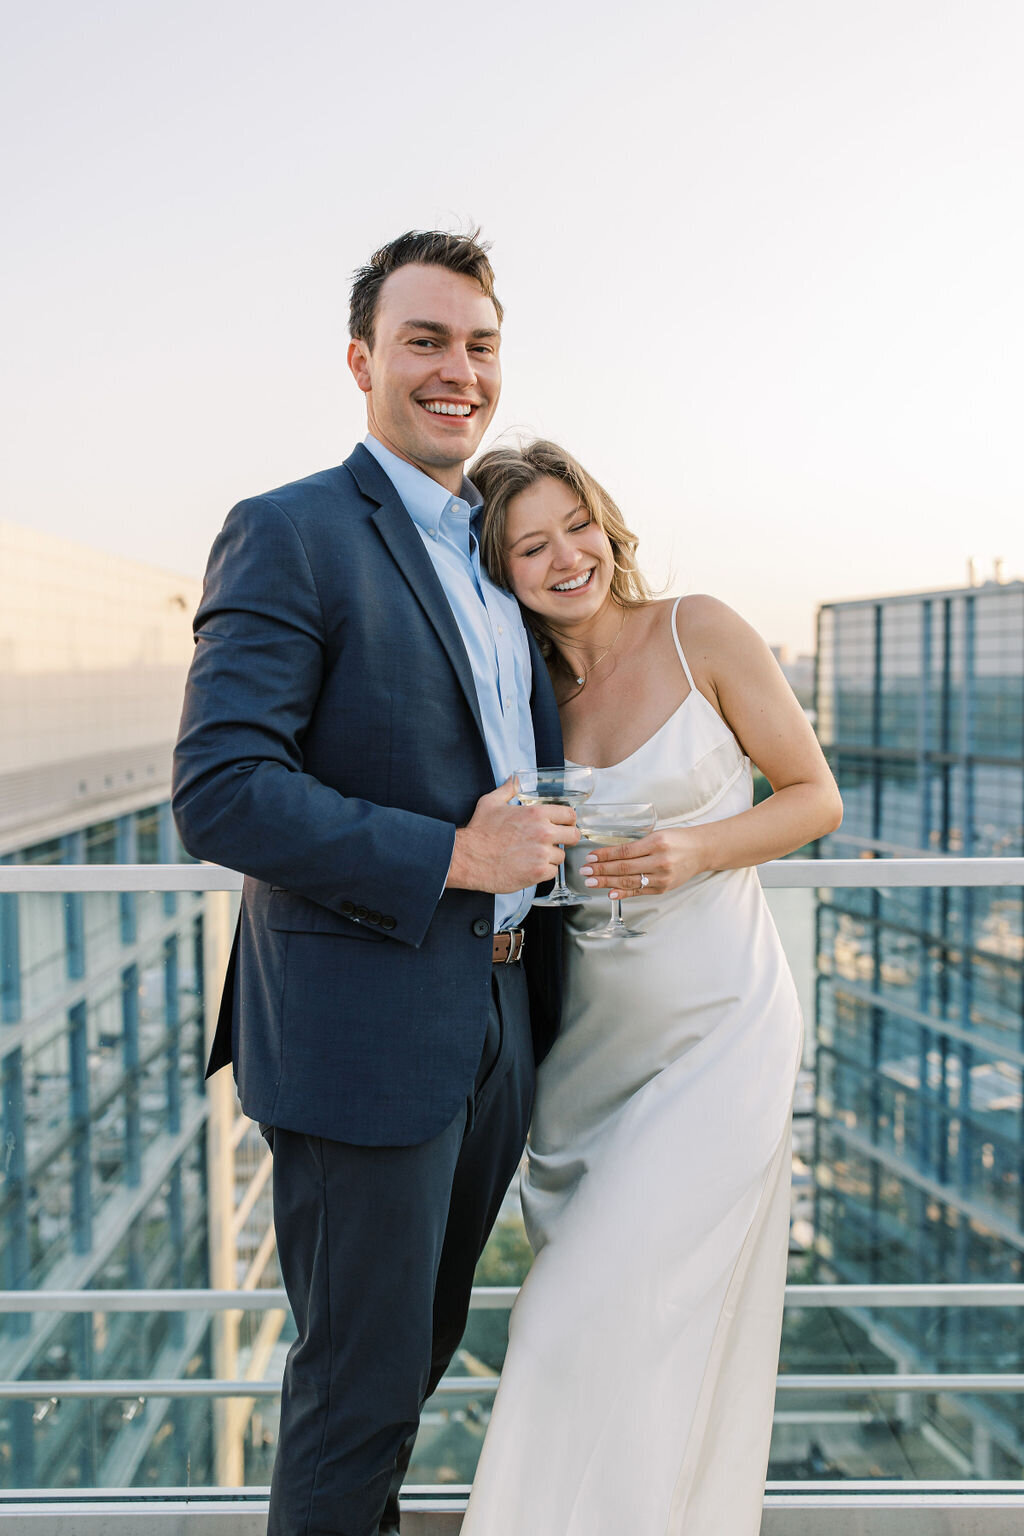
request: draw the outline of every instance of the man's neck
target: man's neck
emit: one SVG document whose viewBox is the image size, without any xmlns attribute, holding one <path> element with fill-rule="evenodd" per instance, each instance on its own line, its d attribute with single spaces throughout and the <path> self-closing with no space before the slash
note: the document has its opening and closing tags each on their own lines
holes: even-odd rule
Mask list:
<svg viewBox="0 0 1024 1536">
<path fill-rule="evenodd" d="M 433 466 L 413 459 L 394 444 L 388 441 L 370 426 L 367 432 L 389 452 L 411 465 L 454 496 L 460 495 L 465 475 L 465 462 L 450 466 Z"/>
</svg>

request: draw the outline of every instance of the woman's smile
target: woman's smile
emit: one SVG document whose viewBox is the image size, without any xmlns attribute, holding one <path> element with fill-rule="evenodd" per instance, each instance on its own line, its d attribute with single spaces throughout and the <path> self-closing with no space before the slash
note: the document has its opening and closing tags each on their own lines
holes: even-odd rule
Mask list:
<svg viewBox="0 0 1024 1536">
<path fill-rule="evenodd" d="M 551 590 L 561 593 L 570 593 L 582 590 L 589 585 L 593 576 L 595 567 L 591 566 L 583 572 L 578 575 L 560 582 L 553 585 Z"/>
</svg>

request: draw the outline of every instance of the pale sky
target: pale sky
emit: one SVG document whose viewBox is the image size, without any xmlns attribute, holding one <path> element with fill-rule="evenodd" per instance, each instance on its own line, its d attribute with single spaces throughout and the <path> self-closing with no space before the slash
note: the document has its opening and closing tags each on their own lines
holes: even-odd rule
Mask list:
<svg viewBox="0 0 1024 1536">
<path fill-rule="evenodd" d="M 639 534 L 647 573 L 672 591 L 709 590 L 737 607 L 773 642 L 808 650 L 820 600 L 962 583 L 968 554 L 1024 576 L 1024 88 L 1024 6 L 1016 0 L 762 0 L 621 4 L 526 0 L 514 6 L 343 5 L 336 0 L 175 0 L 175 5 L 41 0 L 8 11 L 0 75 L 6 215 L 0 516 L 189 574 L 201 574 L 210 541 L 234 500 L 342 460 L 364 430 L 362 400 L 344 365 L 349 275 L 375 246 L 408 227 L 483 225 L 506 308 L 503 395 L 489 440 L 510 429 L 560 440 L 608 487 Z"/>
</svg>

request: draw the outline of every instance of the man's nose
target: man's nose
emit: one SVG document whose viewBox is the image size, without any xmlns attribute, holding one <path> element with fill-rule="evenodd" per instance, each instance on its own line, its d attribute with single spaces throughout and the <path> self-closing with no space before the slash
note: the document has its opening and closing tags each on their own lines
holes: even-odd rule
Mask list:
<svg viewBox="0 0 1024 1536">
<path fill-rule="evenodd" d="M 451 347 L 447 351 L 443 360 L 441 375 L 446 381 L 465 385 L 475 383 L 476 371 L 469 353 L 463 347 Z"/>
</svg>

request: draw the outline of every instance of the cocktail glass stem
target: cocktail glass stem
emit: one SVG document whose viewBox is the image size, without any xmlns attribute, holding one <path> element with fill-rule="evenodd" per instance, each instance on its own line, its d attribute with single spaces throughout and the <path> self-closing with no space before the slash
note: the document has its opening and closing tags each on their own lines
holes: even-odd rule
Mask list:
<svg viewBox="0 0 1024 1536">
<path fill-rule="evenodd" d="M 576 899 L 570 891 L 565 880 L 564 845 L 559 845 L 563 855 L 563 862 L 559 864 L 556 871 L 555 884 L 552 897 L 561 902 L 568 898 L 575 903 Z"/>
<path fill-rule="evenodd" d="M 563 853 L 563 863 L 557 866 L 556 875 L 553 888 L 547 896 L 537 898 L 535 904 L 542 906 L 558 906 L 571 907 L 583 905 L 582 899 L 575 894 L 567 885 L 564 872 L 564 845 L 559 845 Z"/>
<path fill-rule="evenodd" d="M 583 837 L 607 847 L 636 842 L 653 830 L 657 822 L 656 808 L 649 803 L 611 804 L 590 803 L 580 823 Z M 609 890 L 610 914 L 607 922 L 599 927 L 586 930 L 578 936 L 587 941 L 617 939 L 629 936 L 643 936 L 644 930 L 627 925 L 622 918 L 622 896 Z"/>
</svg>

